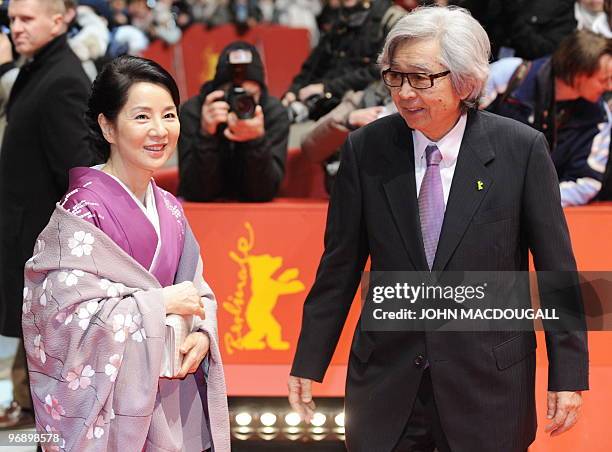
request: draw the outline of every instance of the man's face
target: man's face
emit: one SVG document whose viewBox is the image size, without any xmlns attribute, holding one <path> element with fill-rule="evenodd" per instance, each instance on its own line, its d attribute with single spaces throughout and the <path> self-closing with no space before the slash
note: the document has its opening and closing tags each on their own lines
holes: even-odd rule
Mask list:
<svg viewBox="0 0 612 452">
<path fill-rule="evenodd" d="M 595 73 L 589 76 L 585 74 L 579 75 L 575 78 L 573 87 L 577 92 L 579 96 L 591 102 L 595 102 L 607 91 L 612 90 L 612 56 L 608 55 L 603 55 L 599 60 L 599 68 Z"/>
<path fill-rule="evenodd" d="M 62 33 L 65 27 L 62 14 L 52 12 L 50 8 L 45 2 L 37 0 L 11 0 L 8 9 L 8 14 L 10 21 L 11 34 L 16 50 L 19 54 L 28 58 L 34 56 L 36 52 Z"/>
<path fill-rule="evenodd" d="M 580 0 L 579 3 L 586 9 L 593 12 L 600 12 L 604 11 L 604 0 Z"/>
<path fill-rule="evenodd" d="M 410 128 L 418 130 L 434 141 L 439 140 L 454 126 L 461 114 L 461 98 L 451 85 L 450 75 L 435 79 L 433 87 L 426 89 L 416 89 L 411 87 L 405 78 L 401 88 L 390 88 L 391 96 L 398 111 Z M 408 73 L 418 73 L 435 74 L 448 70 L 439 63 L 440 49 L 437 40 L 416 40 L 403 42 L 397 47 L 391 61 L 391 70 Z"/>
<path fill-rule="evenodd" d="M 346 8 L 350 8 L 356 6 L 359 2 L 359 0 L 342 0 L 342 6 Z"/>
<path fill-rule="evenodd" d="M 403 0 L 399 2 L 400 7 L 401 6 L 408 11 L 410 11 L 414 9 L 419 6 L 419 1 L 417 0 Z"/>
<path fill-rule="evenodd" d="M 135 0 L 128 3 L 127 8 L 130 15 L 134 17 L 141 18 L 146 17 L 150 11 L 145 0 Z"/>
<path fill-rule="evenodd" d="M 127 7 L 126 0 L 112 0 L 110 3 L 111 6 L 113 10 L 120 11 L 126 8 Z"/>
</svg>

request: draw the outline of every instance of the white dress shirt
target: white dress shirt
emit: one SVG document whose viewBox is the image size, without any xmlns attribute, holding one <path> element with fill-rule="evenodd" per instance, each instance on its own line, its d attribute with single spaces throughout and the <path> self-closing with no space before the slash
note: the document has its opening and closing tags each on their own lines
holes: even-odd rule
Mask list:
<svg viewBox="0 0 612 452">
<path fill-rule="evenodd" d="M 442 154 L 442 160 L 440 163 L 440 173 L 442 181 L 445 208 L 447 204 L 453 177 L 455 171 L 456 163 L 467 122 L 467 114 L 464 113 L 453 128 L 442 138 L 438 142 L 433 142 L 418 130 L 413 130 L 412 134 L 414 149 L 415 171 L 416 186 L 417 198 L 420 192 L 420 189 L 427 167 L 425 151 L 430 144 L 436 145 Z"/>
</svg>

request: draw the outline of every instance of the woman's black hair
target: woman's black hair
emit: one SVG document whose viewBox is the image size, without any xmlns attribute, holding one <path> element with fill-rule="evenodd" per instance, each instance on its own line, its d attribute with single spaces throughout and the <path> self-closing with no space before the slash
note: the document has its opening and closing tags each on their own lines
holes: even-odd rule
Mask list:
<svg viewBox="0 0 612 452">
<path fill-rule="evenodd" d="M 92 148 L 97 158 L 103 162 L 107 161 L 110 155 L 110 145 L 104 137 L 98 122 L 98 117 L 100 113 L 104 115 L 108 121 L 114 122 L 127 101 L 129 90 L 134 83 L 145 82 L 160 85 L 168 90 L 178 110 L 180 102 L 179 91 L 175 81 L 167 71 L 154 61 L 138 57 L 125 55 L 116 58 L 109 62 L 98 75 L 94 81 L 86 115 L 86 120 L 89 127 Z"/>
</svg>

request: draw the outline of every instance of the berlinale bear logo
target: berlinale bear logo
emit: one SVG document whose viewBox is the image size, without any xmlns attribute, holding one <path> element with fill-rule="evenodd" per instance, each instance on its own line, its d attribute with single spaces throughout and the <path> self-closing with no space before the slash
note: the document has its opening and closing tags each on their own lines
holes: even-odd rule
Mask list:
<svg viewBox="0 0 612 452">
<path fill-rule="evenodd" d="M 295 294 L 304 290 L 305 286 L 298 278 L 300 271 L 296 268 L 287 268 L 278 276 L 273 276 L 283 265 L 283 258 L 279 256 L 272 256 L 268 254 L 254 255 L 250 253 L 254 246 L 255 235 L 251 224 L 247 222 L 245 226 L 249 237 L 239 237 L 237 245 L 237 252 L 231 251 L 228 256 L 239 265 L 238 282 L 234 294 L 228 297 L 223 304 L 224 309 L 233 316 L 233 324 L 225 335 L 224 340 L 226 351 L 231 354 L 236 350 L 263 350 L 267 348 L 273 350 L 288 350 L 290 346 L 289 341 L 283 340 L 282 326 L 274 316 L 273 311 L 282 295 Z"/>
</svg>

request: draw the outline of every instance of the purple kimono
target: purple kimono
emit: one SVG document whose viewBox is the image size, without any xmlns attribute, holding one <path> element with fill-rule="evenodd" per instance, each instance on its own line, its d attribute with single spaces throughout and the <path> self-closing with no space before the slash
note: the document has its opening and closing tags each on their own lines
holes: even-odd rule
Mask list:
<svg viewBox="0 0 612 452">
<path fill-rule="evenodd" d="M 49 223 L 38 238 L 34 256 L 26 263 L 23 314 L 23 328 L 37 428 L 40 433 L 57 433 L 60 441 L 42 446 L 47 450 L 88 451 L 199 451 L 212 447 L 217 452 L 230 451 L 227 399 L 216 329 L 216 303 L 213 293 L 203 279 L 198 245 L 186 222 L 181 206 L 173 196 L 150 183 L 147 208 L 156 208 L 157 215 L 150 215 L 116 179 L 96 169 L 76 168 L 70 171 L 70 188 L 65 198 L 56 208 Z M 193 281 L 204 302 L 206 320 L 197 320 L 195 328 L 211 337 L 206 378 L 203 367 L 183 380 L 159 378 L 165 332 L 165 309 L 161 288 L 187 280 Z"/>
</svg>

